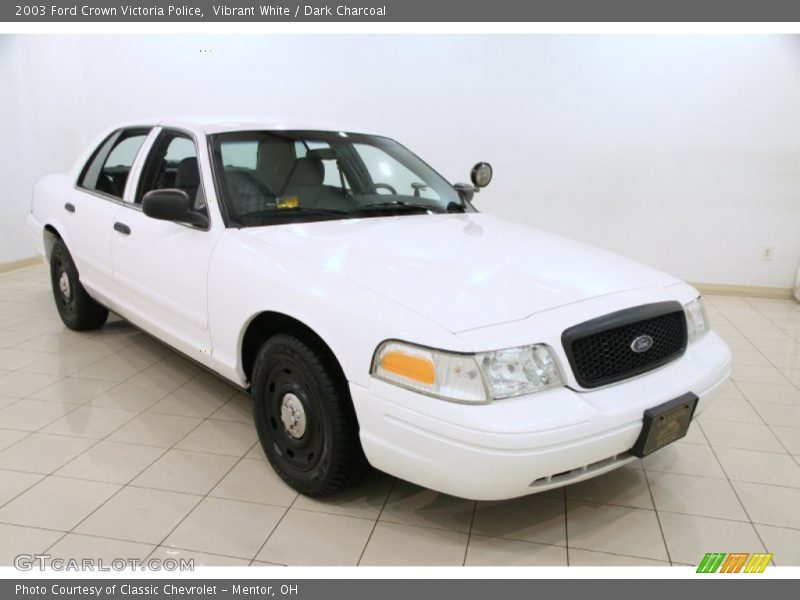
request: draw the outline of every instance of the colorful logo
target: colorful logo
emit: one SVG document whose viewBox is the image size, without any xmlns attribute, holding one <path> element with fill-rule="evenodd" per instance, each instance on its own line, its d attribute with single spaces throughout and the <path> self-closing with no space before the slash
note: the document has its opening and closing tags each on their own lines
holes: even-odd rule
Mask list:
<svg viewBox="0 0 800 600">
<path fill-rule="evenodd" d="M 773 553 L 706 553 L 704 557 L 697 568 L 697 573 L 763 573 L 773 556 Z"/>
</svg>

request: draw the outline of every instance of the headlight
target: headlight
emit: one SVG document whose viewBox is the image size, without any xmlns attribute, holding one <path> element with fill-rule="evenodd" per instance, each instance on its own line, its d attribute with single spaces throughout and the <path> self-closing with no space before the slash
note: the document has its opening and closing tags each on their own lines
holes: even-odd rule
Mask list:
<svg viewBox="0 0 800 600">
<path fill-rule="evenodd" d="M 688 338 L 691 341 L 699 337 L 710 329 L 709 321 L 702 297 L 699 297 L 684 306 L 685 317 L 686 315 Z"/>
<path fill-rule="evenodd" d="M 478 360 L 490 389 L 494 398 L 504 398 L 536 392 L 558 385 L 562 383 L 556 360 L 550 348 L 545 345 L 537 344 L 479 354 Z"/>
<path fill-rule="evenodd" d="M 494 399 L 504 398 L 536 392 L 562 383 L 556 361 L 550 349 L 544 345 L 534 345 L 477 354 L 460 354 L 426 348 L 396 341 L 388 341 L 381 344 L 375 354 L 371 371 L 374 376 L 392 383 L 439 398 L 466 403 L 484 403 Z"/>
</svg>

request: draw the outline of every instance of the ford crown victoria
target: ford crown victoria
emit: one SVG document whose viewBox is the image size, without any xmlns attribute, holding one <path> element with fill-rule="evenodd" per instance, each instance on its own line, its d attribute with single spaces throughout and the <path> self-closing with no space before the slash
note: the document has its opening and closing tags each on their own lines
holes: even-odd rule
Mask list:
<svg viewBox="0 0 800 600">
<path fill-rule="evenodd" d="M 614 254 L 475 210 L 475 194 L 491 180 L 491 166 L 481 162 L 472 170 L 472 184 L 451 184 L 400 143 L 382 136 L 324 127 L 168 119 L 118 126 L 102 135 L 68 173 L 44 177 L 35 187 L 29 227 L 41 253 L 49 260 L 55 304 L 66 326 L 77 331 L 102 327 L 110 310 L 252 394 L 255 426 L 266 456 L 279 475 L 302 494 L 323 495 L 354 483 L 369 464 L 392 475 L 445 493 L 475 499 L 502 499 L 533 493 L 595 476 L 645 456 L 684 436 L 693 417 L 706 408 L 730 374 L 730 350 L 710 328 L 702 299 L 694 288 L 670 276 Z"/>
</svg>

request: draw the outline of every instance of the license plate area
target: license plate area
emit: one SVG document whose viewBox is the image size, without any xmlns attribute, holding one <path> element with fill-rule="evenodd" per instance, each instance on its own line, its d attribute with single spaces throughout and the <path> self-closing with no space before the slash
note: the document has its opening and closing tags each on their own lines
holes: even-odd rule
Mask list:
<svg viewBox="0 0 800 600">
<path fill-rule="evenodd" d="M 686 434 L 694 413 L 698 399 L 694 393 L 688 393 L 679 397 L 644 411 L 642 432 L 629 453 L 641 458 L 655 451 L 684 437 Z"/>
</svg>

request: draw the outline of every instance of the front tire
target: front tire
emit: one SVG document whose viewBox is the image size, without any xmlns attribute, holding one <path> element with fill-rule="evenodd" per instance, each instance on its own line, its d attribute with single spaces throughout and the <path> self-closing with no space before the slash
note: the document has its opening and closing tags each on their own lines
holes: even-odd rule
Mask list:
<svg viewBox="0 0 800 600">
<path fill-rule="evenodd" d="M 252 381 L 255 423 L 262 446 L 269 461 L 280 477 L 294 489 L 308 496 L 322 496 L 349 486 L 362 476 L 367 465 L 358 437 L 358 426 L 347 386 L 333 358 L 302 339 L 290 335 L 280 334 L 267 339 L 255 359 Z"/>
<path fill-rule="evenodd" d="M 91 298 L 80 282 L 77 269 L 65 244 L 61 239 L 56 239 L 51 252 L 50 260 L 51 282 L 56 306 L 62 321 L 69 329 L 80 331 L 101 328 L 105 323 L 108 316 L 108 310 Z"/>
</svg>

